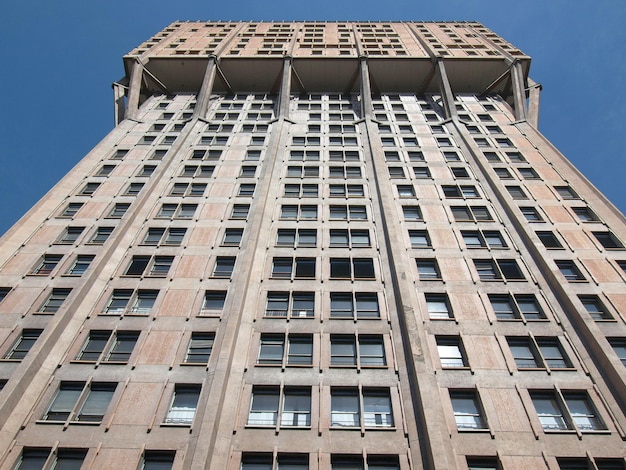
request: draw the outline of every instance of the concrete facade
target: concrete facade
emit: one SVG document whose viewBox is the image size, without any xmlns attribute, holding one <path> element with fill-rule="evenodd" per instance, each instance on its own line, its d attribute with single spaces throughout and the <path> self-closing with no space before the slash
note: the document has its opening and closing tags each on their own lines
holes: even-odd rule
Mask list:
<svg viewBox="0 0 626 470">
<path fill-rule="evenodd" d="M 0 468 L 347 469 L 624 469 L 626 416 L 626 220 L 537 130 L 540 86 L 528 77 L 530 58 L 479 23 L 235 23 L 176 22 L 124 57 L 126 76 L 113 85 L 117 126 L 0 240 Z"/>
</svg>

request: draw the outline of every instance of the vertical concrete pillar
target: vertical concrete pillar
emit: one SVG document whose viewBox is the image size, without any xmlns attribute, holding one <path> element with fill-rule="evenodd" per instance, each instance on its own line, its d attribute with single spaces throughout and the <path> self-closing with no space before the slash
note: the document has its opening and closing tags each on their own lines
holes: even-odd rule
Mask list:
<svg viewBox="0 0 626 470">
<path fill-rule="evenodd" d="M 140 94 L 144 69 L 144 65 L 137 61 L 132 66 L 130 77 L 130 82 L 128 100 L 126 111 L 126 117 L 132 119 L 136 119 L 138 113 Z"/>
<path fill-rule="evenodd" d="M 112 86 L 113 86 L 114 98 L 114 112 L 115 126 L 125 119 L 125 87 L 119 83 L 115 82 Z"/>
<path fill-rule="evenodd" d="M 540 104 L 540 94 L 542 87 L 540 84 L 529 78 L 528 80 L 529 94 L 529 99 L 527 120 L 533 127 L 538 128 L 538 124 Z"/>
<path fill-rule="evenodd" d="M 370 83 L 368 66 L 367 61 L 365 56 L 361 56 L 359 65 L 360 69 L 360 83 L 361 105 L 362 116 L 365 118 L 371 118 L 373 113 L 371 94 L 371 88 Z"/>
<path fill-rule="evenodd" d="M 511 66 L 512 92 L 513 90 L 515 118 L 520 121 L 526 119 L 526 105 L 525 103 L 526 99 L 523 75 L 521 62 L 517 61 Z"/>
<path fill-rule="evenodd" d="M 292 60 L 290 56 L 285 56 L 283 64 L 282 79 L 279 93 L 278 114 L 278 118 L 288 119 L 289 115 L 289 106 L 291 85 L 292 67 Z"/>
<path fill-rule="evenodd" d="M 449 119 L 457 117 L 457 110 L 454 101 L 454 97 L 446 72 L 443 59 L 438 57 L 436 65 L 439 78 L 441 94 L 446 115 Z"/>
<path fill-rule="evenodd" d="M 208 57 L 208 63 L 200 90 L 197 96 L 196 108 L 195 108 L 193 116 L 195 118 L 203 118 L 207 116 L 208 107 L 214 84 L 217 68 L 217 57 L 213 54 Z"/>
</svg>

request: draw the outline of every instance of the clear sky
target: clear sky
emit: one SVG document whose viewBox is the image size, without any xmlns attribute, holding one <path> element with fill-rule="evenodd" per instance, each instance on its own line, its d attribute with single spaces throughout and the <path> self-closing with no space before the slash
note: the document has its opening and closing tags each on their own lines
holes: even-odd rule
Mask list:
<svg viewBox="0 0 626 470">
<path fill-rule="evenodd" d="M 622 212 L 626 212 L 626 120 L 622 115 L 626 109 L 626 0 L 293 0 L 289 1 L 255 0 L 180 0 L 176 2 L 161 0 L 23 0 L 5 2 L 1 9 L 4 20 L 0 33 L 0 80 L 3 109 L 0 121 L 0 234 L 4 233 L 72 167 L 113 128 L 113 94 L 110 83 L 123 77 L 122 56 L 172 22 L 178 20 L 332 20 L 479 21 L 532 57 L 531 77 L 543 85 L 539 128 Z"/>
</svg>

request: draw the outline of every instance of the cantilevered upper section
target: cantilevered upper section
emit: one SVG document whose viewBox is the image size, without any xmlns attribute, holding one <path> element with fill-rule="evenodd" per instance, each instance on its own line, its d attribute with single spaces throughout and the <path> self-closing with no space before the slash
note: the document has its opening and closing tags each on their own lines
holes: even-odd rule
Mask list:
<svg viewBox="0 0 626 470">
<path fill-rule="evenodd" d="M 367 60 L 373 92 L 437 92 L 439 87 L 435 75 L 438 62 L 444 62 L 452 93 L 496 93 L 506 98 L 513 96 L 510 69 L 517 63 L 526 83 L 531 58 L 479 23 L 471 22 L 175 22 L 124 56 L 126 79 L 129 83 L 133 65 L 142 64 L 142 95 L 146 96 L 155 93 L 196 92 L 200 89 L 208 62 L 217 57 L 219 72 L 213 91 L 276 91 L 285 58 L 290 58 L 294 76 L 293 88 L 305 92 L 336 91 L 351 92 L 359 89 L 359 60 Z"/>
</svg>

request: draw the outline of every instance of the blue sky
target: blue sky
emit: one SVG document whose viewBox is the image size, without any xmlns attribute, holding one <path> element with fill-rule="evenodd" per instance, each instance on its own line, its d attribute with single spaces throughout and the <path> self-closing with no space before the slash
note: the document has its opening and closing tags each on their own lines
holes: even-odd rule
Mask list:
<svg viewBox="0 0 626 470">
<path fill-rule="evenodd" d="M 4 233 L 72 167 L 113 128 L 112 82 L 123 76 L 121 56 L 175 20 L 414 20 L 418 21 L 473 20 L 481 22 L 532 57 L 531 77 L 543 85 L 539 128 L 622 212 L 626 212 L 626 159 L 624 148 L 626 121 L 622 115 L 626 108 L 626 0 L 527 0 L 522 2 L 505 0 L 356 0 L 274 1 L 268 0 L 210 1 L 186 0 L 172 1 L 25 0 L 3 4 L 3 26 L 0 30 L 0 61 L 3 72 L 0 76 L 4 112 L 0 117 L 0 234 Z"/>
</svg>

